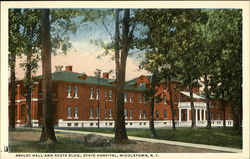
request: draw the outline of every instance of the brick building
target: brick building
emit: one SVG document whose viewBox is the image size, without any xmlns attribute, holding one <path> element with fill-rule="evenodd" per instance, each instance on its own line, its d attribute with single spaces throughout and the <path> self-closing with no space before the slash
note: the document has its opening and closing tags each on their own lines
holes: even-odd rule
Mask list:
<svg viewBox="0 0 250 159">
<path fill-rule="evenodd" d="M 57 69 L 52 75 L 53 94 L 54 116 L 55 125 L 59 127 L 97 127 L 99 121 L 100 127 L 114 127 L 115 109 L 116 94 L 115 91 L 115 80 L 109 78 L 109 73 L 103 73 L 102 77 L 97 77 L 89 76 L 84 73 L 78 73 L 71 71 L 73 70 L 72 66 L 67 66 L 63 72 L 61 69 L 63 67 L 57 67 Z M 152 76 L 146 76 L 142 75 L 137 78 L 125 82 L 124 106 L 124 110 L 126 122 L 126 127 L 133 127 L 137 128 L 142 127 L 149 127 L 149 112 L 150 104 L 145 99 L 145 91 L 148 87 Z M 191 126 L 191 109 L 189 97 L 189 93 L 186 88 L 183 88 L 181 82 L 177 80 L 173 80 L 171 83 L 173 91 L 174 113 L 175 114 L 176 126 Z M 160 94 L 162 101 L 155 103 L 154 118 L 155 116 L 155 127 L 168 127 L 172 126 L 171 115 L 171 111 L 169 103 L 169 94 L 163 80 L 157 88 L 157 94 Z M 32 78 L 34 81 L 32 95 L 31 112 L 32 126 L 41 126 L 42 116 L 42 76 L 37 76 Z M 23 87 L 23 80 L 17 82 L 16 99 L 16 126 L 23 126 L 26 122 L 26 107 L 25 90 Z M 200 95 L 199 84 L 193 90 L 194 103 L 197 126 L 206 126 L 207 121 L 205 98 Z M 211 100 L 211 112 L 212 126 L 223 126 L 223 113 L 220 109 L 219 102 Z M 233 122 L 231 119 L 231 107 L 229 104 L 226 108 L 226 126 L 232 126 Z"/>
</svg>

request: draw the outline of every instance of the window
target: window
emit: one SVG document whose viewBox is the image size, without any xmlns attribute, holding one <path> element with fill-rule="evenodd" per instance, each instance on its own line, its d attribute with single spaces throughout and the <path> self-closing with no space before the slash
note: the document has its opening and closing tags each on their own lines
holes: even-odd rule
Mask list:
<svg viewBox="0 0 250 159">
<path fill-rule="evenodd" d="M 143 110 L 143 118 L 146 119 L 146 110 Z"/>
<path fill-rule="evenodd" d="M 70 98 L 71 98 L 71 86 L 68 86 L 67 89 L 67 97 Z"/>
<path fill-rule="evenodd" d="M 144 82 L 142 83 L 140 83 L 139 86 L 145 86 L 147 84 Z"/>
<path fill-rule="evenodd" d="M 98 119 L 100 116 L 100 112 L 98 106 L 96 109 L 96 118 Z"/>
<path fill-rule="evenodd" d="M 109 109 L 105 108 L 105 119 L 109 118 L 108 117 L 108 110 Z"/>
<path fill-rule="evenodd" d="M 132 94 L 130 94 L 129 98 L 129 102 L 132 103 L 133 103 L 133 101 Z"/>
<path fill-rule="evenodd" d="M 140 93 L 139 99 L 139 103 L 142 103 L 142 95 Z"/>
<path fill-rule="evenodd" d="M 128 117 L 128 110 L 126 109 L 124 109 L 124 114 L 126 120 Z"/>
<path fill-rule="evenodd" d="M 75 86 L 74 89 L 74 98 L 78 98 L 78 87 Z"/>
<path fill-rule="evenodd" d="M 167 100 L 166 95 L 164 95 L 163 102 L 165 104 L 167 104 Z"/>
<path fill-rule="evenodd" d="M 130 111 L 130 119 L 134 118 L 133 117 L 132 114 L 133 116 L 133 111 L 131 109 Z"/>
<path fill-rule="evenodd" d="M 94 99 L 94 89 L 92 88 L 90 88 L 90 99 Z"/>
<path fill-rule="evenodd" d="M 128 93 L 124 93 L 124 102 L 128 102 Z"/>
<path fill-rule="evenodd" d="M 165 120 L 167 117 L 167 110 L 163 110 L 163 116 Z"/>
<path fill-rule="evenodd" d="M 78 123 L 75 123 L 74 126 L 78 126 Z"/>
<path fill-rule="evenodd" d="M 100 89 L 98 87 L 96 90 L 96 99 L 99 99 L 100 97 Z"/>
<path fill-rule="evenodd" d="M 108 100 L 108 91 L 109 90 L 105 89 L 105 100 Z"/>
<path fill-rule="evenodd" d="M 113 114 L 112 108 L 110 108 L 109 111 L 109 117 L 112 118 Z"/>
<path fill-rule="evenodd" d="M 92 119 L 93 119 L 93 110 L 94 112 L 92 105 L 89 110 L 89 118 Z"/>
<path fill-rule="evenodd" d="M 109 90 L 109 100 L 112 101 L 112 90 Z"/>
<path fill-rule="evenodd" d="M 167 90 L 167 86 L 165 85 L 163 85 L 164 92 L 168 91 Z"/>
<path fill-rule="evenodd" d="M 221 119 L 221 115 L 219 111 L 217 114 L 217 120 L 220 120 Z"/>
<path fill-rule="evenodd" d="M 78 106 L 75 106 L 75 119 L 78 119 Z"/>
<path fill-rule="evenodd" d="M 72 111 L 70 106 L 68 106 L 67 109 L 67 118 L 70 118 L 68 119 L 72 118 Z"/>
<path fill-rule="evenodd" d="M 159 119 L 159 112 L 160 111 L 156 110 L 156 119 Z"/>
<path fill-rule="evenodd" d="M 213 112 L 210 112 L 210 117 L 212 121 L 214 119 Z"/>
<path fill-rule="evenodd" d="M 143 94 L 142 98 L 142 102 L 146 103 L 145 102 L 145 96 L 147 95 Z"/>
<path fill-rule="evenodd" d="M 139 110 L 139 119 L 143 118 L 142 117 L 142 110 Z"/>
<path fill-rule="evenodd" d="M 175 119 L 177 116 L 177 112 L 178 111 L 174 110 L 174 115 Z"/>
</svg>

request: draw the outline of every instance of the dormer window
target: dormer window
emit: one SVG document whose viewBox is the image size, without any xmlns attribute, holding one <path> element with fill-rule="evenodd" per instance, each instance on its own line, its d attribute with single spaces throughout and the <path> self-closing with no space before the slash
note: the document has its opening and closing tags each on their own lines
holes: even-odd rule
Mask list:
<svg viewBox="0 0 250 159">
<path fill-rule="evenodd" d="M 139 86 L 145 86 L 147 84 L 144 82 L 142 83 L 140 83 Z"/>
<path fill-rule="evenodd" d="M 68 86 L 67 89 L 67 98 L 71 98 L 71 86 Z"/>
</svg>

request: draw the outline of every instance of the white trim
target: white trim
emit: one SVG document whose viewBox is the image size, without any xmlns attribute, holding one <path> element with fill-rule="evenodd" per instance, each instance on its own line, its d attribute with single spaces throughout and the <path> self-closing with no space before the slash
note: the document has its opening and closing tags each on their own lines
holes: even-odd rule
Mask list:
<svg viewBox="0 0 250 159">
<path fill-rule="evenodd" d="M 206 99 L 194 93 L 193 94 L 193 98 L 198 99 Z M 190 92 L 180 91 L 180 93 L 189 97 L 190 97 Z"/>
<path fill-rule="evenodd" d="M 38 84 L 40 83 L 35 81 L 34 84 Z"/>
</svg>

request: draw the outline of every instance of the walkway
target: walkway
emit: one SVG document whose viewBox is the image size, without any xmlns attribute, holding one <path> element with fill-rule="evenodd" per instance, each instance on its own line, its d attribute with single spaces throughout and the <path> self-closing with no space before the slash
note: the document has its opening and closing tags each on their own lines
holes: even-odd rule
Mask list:
<svg viewBox="0 0 250 159">
<path fill-rule="evenodd" d="M 220 151 L 228 152 L 241 153 L 242 151 L 242 149 L 231 148 L 218 146 L 207 145 L 199 144 L 189 143 L 174 141 L 163 140 L 157 139 L 145 138 L 139 137 L 129 136 L 127 137 L 131 140 L 142 141 L 155 143 L 168 144 L 168 145 L 181 146 L 187 147 L 198 148 L 206 149 Z M 67 130 L 55 129 L 56 132 L 70 133 L 81 134 L 93 134 L 110 137 L 114 137 L 114 134 L 109 134 L 93 132 L 79 131 Z"/>
</svg>

